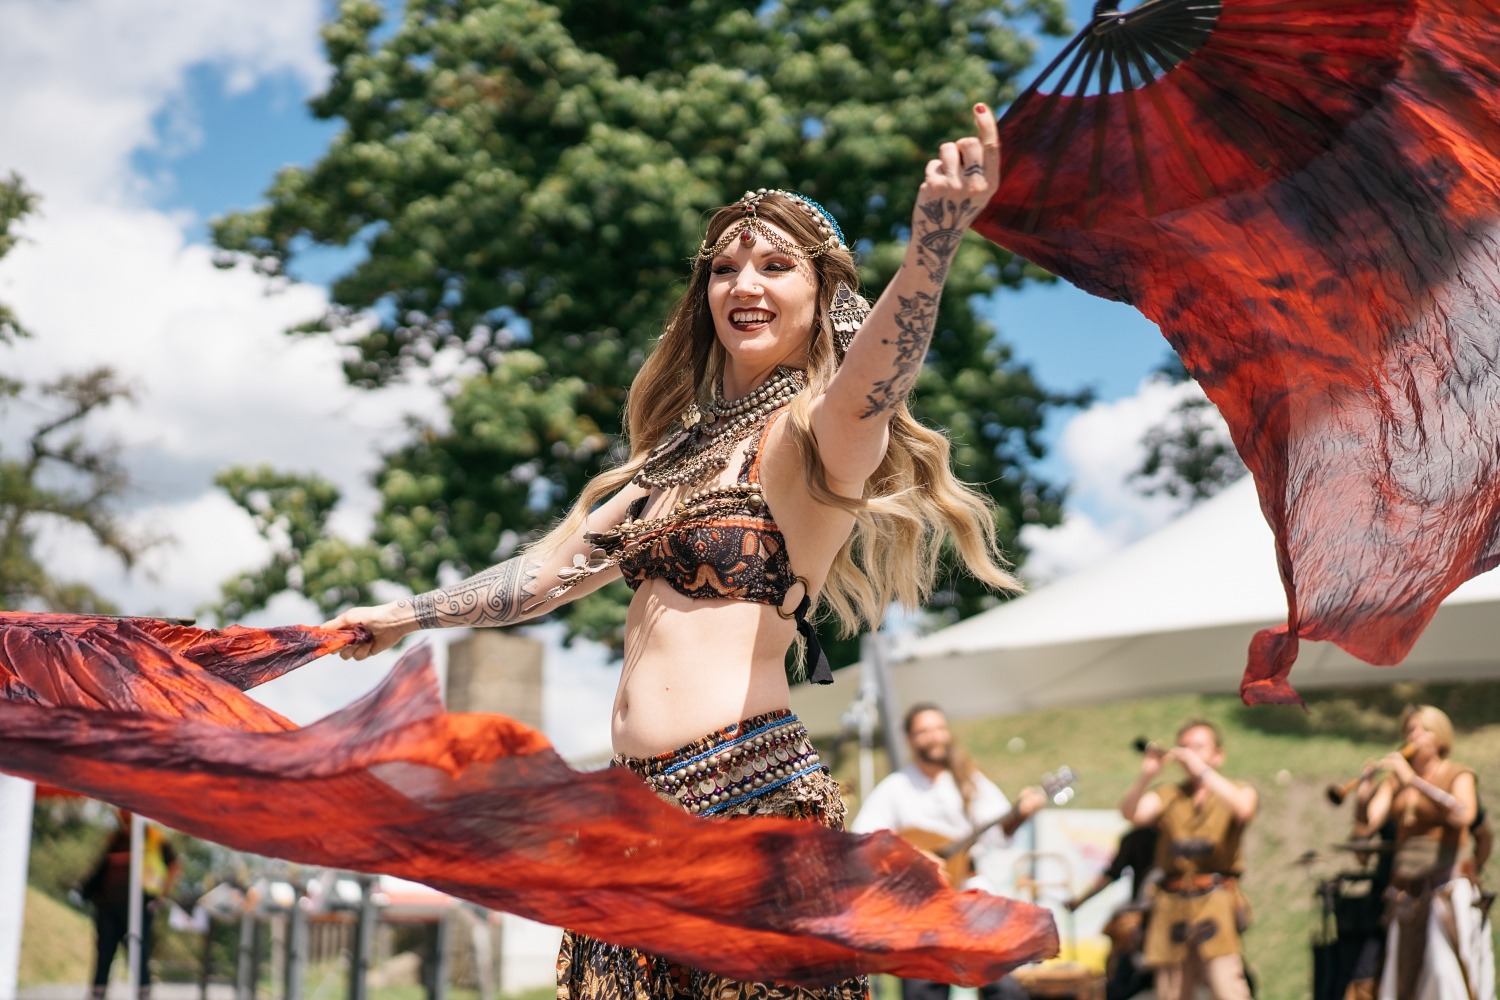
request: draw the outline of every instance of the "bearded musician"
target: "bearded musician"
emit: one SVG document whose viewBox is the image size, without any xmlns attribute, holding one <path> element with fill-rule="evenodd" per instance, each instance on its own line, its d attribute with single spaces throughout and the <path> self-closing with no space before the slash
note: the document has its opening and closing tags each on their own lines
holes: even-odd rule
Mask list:
<svg viewBox="0 0 1500 1000">
<path fill-rule="evenodd" d="M 850 828 L 856 834 L 885 829 L 908 835 L 919 847 L 925 842 L 915 834 L 922 830 L 932 837 L 925 843 L 960 842 L 980 831 L 968 855 L 988 856 L 1009 846 L 1012 835 L 1048 801 L 1039 789 L 1027 787 L 1020 793 L 1014 807 L 1000 789 L 982 774 L 952 736 L 945 713 L 934 703 L 919 703 L 907 711 L 903 722 L 912 763 L 888 775 L 870 791 Z M 949 984 L 922 980 L 903 980 L 902 1000 L 942 1000 L 950 995 Z M 984 1000 L 1025 1000 L 1027 995 L 1011 975 L 978 989 Z M 970 861 L 955 871 L 951 864 L 946 867 L 952 879 L 964 887 L 994 891 L 994 885 L 978 874 Z M 945 859 L 933 854 L 934 860 L 943 863 Z"/>
</svg>

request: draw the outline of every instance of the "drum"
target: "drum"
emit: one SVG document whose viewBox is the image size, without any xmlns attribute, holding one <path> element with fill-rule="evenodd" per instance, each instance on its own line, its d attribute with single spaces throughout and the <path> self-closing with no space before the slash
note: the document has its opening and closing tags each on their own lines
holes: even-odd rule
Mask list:
<svg viewBox="0 0 1500 1000">
<path fill-rule="evenodd" d="M 1384 901 L 1376 883 L 1368 874 L 1350 873 L 1320 882 L 1317 891 L 1323 907 L 1323 935 L 1313 943 L 1313 1000 L 1343 1000 L 1349 983 L 1374 976 L 1384 938 L 1383 918 Z"/>
</svg>

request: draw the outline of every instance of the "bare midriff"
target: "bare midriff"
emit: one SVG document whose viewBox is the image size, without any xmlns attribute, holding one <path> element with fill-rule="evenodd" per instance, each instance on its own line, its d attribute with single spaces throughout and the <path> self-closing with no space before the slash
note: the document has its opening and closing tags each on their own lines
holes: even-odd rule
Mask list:
<svg viewBox="0 0 1500 1000">
<path fill-rule="evenodd" d="M 655 578 L 641 585 L 630 604 L 625 631 L 625 657 L 612 715 L 612 744 L 616 753 L 634 757 L 646 757 L 678 748 L 710 732 L 752 716 L 789 707 L 790 694 L 784 667 L 785 653 L 797 631 L 793 621 L 781 618 L 775 606 L 723 598 L 696 599 L 683 596 L 664 581 Z"/>
</svg>

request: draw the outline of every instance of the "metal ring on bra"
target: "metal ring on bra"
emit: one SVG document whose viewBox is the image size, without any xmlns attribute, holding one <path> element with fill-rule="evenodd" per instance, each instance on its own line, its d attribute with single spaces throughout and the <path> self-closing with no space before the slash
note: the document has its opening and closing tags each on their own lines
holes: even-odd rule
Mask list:
<svg viewBox="0 0 1500 1000">
<path fill-rule="evenodd" d="M 790 612 L 784 611 L 782 607 L 786 602 L 786 595 L 784 595 L 781 603 L 775 606 L 776 611 L 779 617 L 784 620 L 789 620 L 797 617 L 797 612 L 794 606 L 794 610 Z M 810 586 L 805 576 L 798 575 L 794 577 L 793 587 L 799 582 L 804 589 L 804 597 L 810 597 Z M 789 594 L 792 588 L 789 585 L 787 593 Z"/>
</svg>

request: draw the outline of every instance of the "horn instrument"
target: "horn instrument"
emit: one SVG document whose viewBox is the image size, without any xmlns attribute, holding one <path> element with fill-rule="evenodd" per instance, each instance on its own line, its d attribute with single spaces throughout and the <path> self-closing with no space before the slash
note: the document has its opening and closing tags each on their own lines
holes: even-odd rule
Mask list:
<svg viewBox="0 0 1500 1000">
<path fill-rule="evenodd" d="M 1331 804 L 1337 806 L 1342 805 L 1346 797 L 1357 788 L 1359 784 L 1373 776 L 1380 769 L 1373 765 L 1364 769 L 1357 777 L 1342 785 L 1334 784 L 1328 784 L 1326 791 L 1327 797 Z M 1401 755 L 1409 761 L 1414 755 L 1416 748 L 1414 743 L 1408 742 L 1400 748 Z"/>
</svg>

